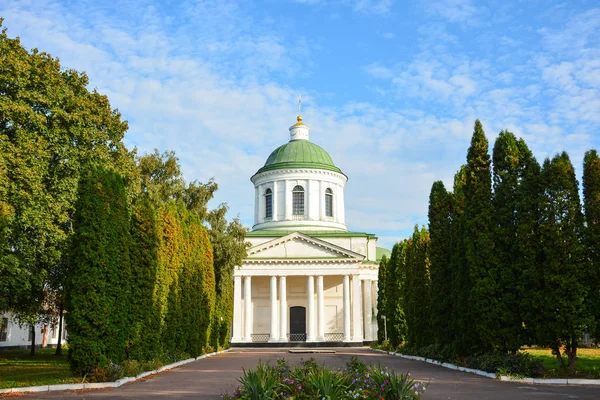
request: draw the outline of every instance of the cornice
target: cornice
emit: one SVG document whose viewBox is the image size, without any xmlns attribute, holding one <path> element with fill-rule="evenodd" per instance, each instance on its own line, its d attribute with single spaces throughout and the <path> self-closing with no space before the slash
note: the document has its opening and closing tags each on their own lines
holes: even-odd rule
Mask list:
<svg viewBox="0 0 600 400">
<path fill-rule="evenodd" d="M 261 172 L 254 175 L 250 179 L 253 183 L 262 178 L 266 178 L 270 176 L 276 175 L 295 174 L 301 173 L 316 174 L 332 176 L 341 180 L 345 183 L 348 179 L 346 175 L 333 171 L 323 169 L 305 168 L 286 168 L 284 169 L 275 169 Z"/>
</svg>

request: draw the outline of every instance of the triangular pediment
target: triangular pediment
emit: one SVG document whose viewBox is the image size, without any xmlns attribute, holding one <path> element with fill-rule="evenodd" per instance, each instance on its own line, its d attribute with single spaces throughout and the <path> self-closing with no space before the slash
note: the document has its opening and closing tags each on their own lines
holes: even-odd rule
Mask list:
<svg viewBox="0 0 600 400">
<path fill-rule="evenodd" d="M 280 238 L 277 238 L 255 246 L 248 250 L 247 260 L 258 259 L 343 259 L 361 261 L 365 258 L 365 256 L 330 243 L 298 232 L 295 232 Z"/>
</svg>

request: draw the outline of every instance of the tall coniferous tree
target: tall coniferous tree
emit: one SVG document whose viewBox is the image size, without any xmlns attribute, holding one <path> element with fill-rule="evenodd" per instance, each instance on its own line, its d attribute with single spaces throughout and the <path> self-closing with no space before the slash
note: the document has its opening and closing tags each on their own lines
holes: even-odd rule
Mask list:
<svg viewBox="0 0 600 400">
<path fill-rule="evenodd" d="M 521 306 L 519 285 L 521 278 L 518 262 L 519 254 L 517 232 L 517 211 L 519 200 L 518 192 L 520 177 L 520 152 L 517 140 L 513 134 L 502 130 L 495 142 L 493 152 L 493 184 L 494 188 L 493 201 L 493 230 L 495 246 L 494 252 L 495 256 L 491 272 L 498 286 L 498 302 L 496 310 L 492 310 L 492 321 L 496 323 L 491 332 L 494 348 L 504 352 L 516 352 L 522 344 L 522 319 L 520 313 Z"/>
<path fill-rule="evenodd" d="M 583 171 L 583 189 L 586 227 L 585 236 L 585 243 L 587 256 L 590 260 L 589 275 L 589 281 L 592 283 L 590 289 L 590 304 L 594 314 L 595 332 L 589 332 L 593 333 L 596 340 L 600 342 L 600 158 L 596 150 L 591 150 L 585 153 Z"/>
<path fill-rule="evenodd" d="M 480 122 L 476 120 L 470 147 L 467 154 L 467 168 L 466 181 L 464 189 L 465 197 L 464 222 L 463 226 L 467 268 L 471 279 L 472 285 L 469 298 L 468 315 L 472 324 L 466 326 L 465 335 L 468 353 L 484 352 L 490 349 L 495 326 L 494 317 L 494 311 L 497 306 L 497 291 L 495 279 L 490 273 L 491 261 L 494 255 L 493 247 L 491 189 L 491 174 L 490 157 L 488 151 L 488 142 Z"/>
<path fill-rule="evenodd" d="M 430 286 L 429 263 L 428 253 L 429 249 L 429 234 L 425 228 L 419 229 L 415 226 L 414 232 L 406 251 L 406 279 L 404 287 L 404 308 L 406 316 L 407 326 L 407 340 L 410 346 L 417 348 L 424 347 L 432 342 L 431 327 L 430 304 Z"/>
<path fill-rule="evenodd" d="M 387 306 L 387 297 L 386 293 L 387 281 L 387 270 L 389 261 L 384 254 L 379 264 L 378 275 L 378 279 L 377 283 L 378 287 L 377 300 L 377 307 L 378 313 L 377 317 L 378 329 L 378 336 L 377 338 L 379 343 L 383 342 L 387 336 L 387 321 L 384 322 L 383 316 L 388 317 L 386 314 Z"/>
<path fill-rule="evenodd" d="M 540 177 L 541 167 L 523 140 L 521 139 L 517 142 L 519 149 L 519 173 L 520 183 L 518 189 L 518 200 L 516 216 L 517 232 L 518 257 L 516 263 L 522 279 L 517 283 L 520 293 L 520 306 L 521 314 L 524 324 L 523 343 L 534 344 L 535 340 L 536 319 L 541 315 L 544 300 L 542 282 L 539 278 L 542 270 L 542 255 L 539 232 L 541 189 Z"/>
<path fill-rule="evenodd" d="M 406 336 L 406 320 L 405 313 L 403 308 L 404 304 L 404 288 L 406 276 L 406 252 L 408 240 L 394 244 L 388 265 L 386 276 L 386 313 L 388 328 L 388 338 L 391 345 L 396 347 L 404 341 Z"/>
<path fill-rule="evenodd" d="M 537 344 L 550 346 L 561 364 L 573 372 L 575 365 L 579 338 L 592 323 L 591 313 L 587 301 L 589 286 L 587 266 L 584 249 L 582 244 L 583 220 L 577 182 L 574 169 L 567 154 L 563 152 L 552 159 L 545 159 L 541 175 L 542 191 L 541 202 L 540 239 L 543 252 L 542 272 L 539 278 L 543 284 L 543 310 L 536 322 Z M 564 362 L 560 350 L 563 344 L 568 361 L 568 367 Z"/>
<path fill-rule="evenodd" d="M 467 265 L 464 235 L 464 210 L 465 204 L 464 189 L 466 182 L 467 168 L 463 165 L 454 178 L 453 194 L 451 197 L 452 202 L 451 225 L 451 267 L 453 272 L 452 287 L 452 322 L 451 327 L 455 337 L 453 344 L 454 352 L 460 355 L 469 355 L 468 334 L 472 328 L 473 321 L 469 317 L 469 297 L 471 286 L 471 281 Z"/>
<path fill-rule="evenodd" d="M 430 192 L 428 216 L 429 220 L 430 246 L 431 303 L 431 314 L 432 332 L 435 343 L 442 346 L 448 346 L 453 342 L 452 323 L 452 290 L 453 272 L 451 266 L 451 223 L 452 201 L 451 194 L 446 191 L 443 182 L 435 181 Z"/>
<path fill-rule="evenodd" d="M 69 328 L 69 357 L 72 369 L 79 373 L 88 373 L 96 366 L 105 367 L 109 361 L 119 364 L 124 359 L 131 322 L 131 271 L 128 251 L 130 243 L 129 218 L 124 179 L 114 172 L 99 168 L 92 168 L 83 178 L 79 186 L 79 195 L 74 223 L 73 257 L 67 284 L 67 324 Z"/>
</svg>

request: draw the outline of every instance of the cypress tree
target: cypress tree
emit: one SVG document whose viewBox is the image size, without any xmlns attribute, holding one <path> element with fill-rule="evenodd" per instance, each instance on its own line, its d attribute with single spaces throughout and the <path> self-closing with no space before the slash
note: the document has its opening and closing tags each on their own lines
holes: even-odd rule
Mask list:
<svg viewBox="0 0 600 400">
<path fill-rule="evenodd" d="M 387 303 L 386 293 L 387 277 L 388 259 L 384 254 L 379 264 L 378 275 L 378 279 L 377 308 L 378 312 L 377 316 L 378 330 L 378 335 L 377 339 L 380 344 L 384 341 L 387 335 L 385 331 L 387 327 L 387 322 L 384 323 L 383 316 L 387 317 L 386 313 L 387 307 L 386 303 Z"/>
<path fill-rule="evenodd" d="M 403 297 L 407 324 L 407 341 L 409 345 L 415 348 L 421 348 L 431 343 L 430 291 L 429 261 L 428 258 L 429 234 L 423 227 L 420 231 L 416 225 L 411 240 L 407 248 L 406 257 L 406 272 L 405 293 Z"/>
<path fill-rule="evenodd" d="M 406 250 L 409 241 L 405 240 L 394 245 L 388 266 L 386 277 L 386 314 L 388 322 L 388 340 L 393 347 L 396 347 L 404 341 L 406 336 L 406 320 L 404 310 L 404 289 L 406 274 Z"/>
<path fill-rule="evenodd" d="M 585 243 L 587 255 L 590 261 L 590 272 L 589 280 L 592 284 L 590 290 L 590 305 L 592 310 L 595 310 L 594 316 L 595 324 L 595 332 L 589 332 L 594 334 L 596 341 L 600 341 L 600 159 L 596 150 L 591 150 L 585 153 L 583 172 L 583 189 L 586 227 L 585 236 Z"/>
<path fill-rule="evenodd" d="M 438 346 L 449 346 L 453 341 L 453 335 L 451 327 L 452 317 L 452 288 L 453 272 L 451 266 L 451 220 L 452 202 L 451 196 L 446 190 L 442 181 L 435 181 L 432 186 L 429 199 L 429 209 L 428 213 L 430 238 L 430 263 L 431 285 L 431 318 L 433 339 Z"/>
<path fill-rule="evenodd" d="M 519 252 L 517 236 L 517 210 L 519 201 L 518 190 L 520 177 L 519 146 L 514 134 L 502 130 L 495 142 L 493 152 L 493 184 L 494 188 L 493 203 L 493 222 L 495 249 L 494 265 L 490 271 L 498 286 L 498 301 L 497 308 L 492 313 L 494 326 L 491 332 L 494 348 L 504 352 L 516 352 L 522 344 L 522 319 L 520 313 L 520 295 L 519 284 L 521 280 L 520 269 L 518 265 Z"/>
<path fill-rule="evenodd" d="M 157 278 L 159 242 L 157 212 L 148 199 L 143 199 L 132 206 L 131 225 L 131 237 L 132 243 L 129 250 L 131 261 L 132 274 L 131 289 L 132 297 L 130 301 L 132 320 L 130 331 L 128 358 L 139 360 L 150 360 L 154 352 L 160 348 L 160 338 L 161 324 L 159 310 L 154 300 L 154 289 Z"/>
<path fill-rule="evenodd" d="M 516 214 L 518 255 L 515 268 L 521 272 L 521 280 L 517 283 L 519 287 L 520 306 L 521 314 L 524 324 L 523 343 L 531 344 L 535 342 L 536 319 L 542 312 L 543 300 L 543 286 L 539 278 L 542 268 L 542 255 L 539 232 L 541 188 L 540 183 L 540 173 L 541 169 L 539 164 L 523 140 L 521 138 L 517 143 L 519 147 L 519 173 L 520 183 L 518 189 L 518 201 Z"/>
<path fill-rule="evenodd" d="M 540 203 L 541 209 L 540 236 L 543 253 L 542 271 L 539 277 L 543 285 L 543 303 L 542 313 L 536 322 L 538 344 L 551 347 L 561 366 L 565 367 L 574 372 L 578 344 L 578 340 L 592 323 L 591 313 L 587 306 L 587 299 L 589 288 L 587 265 L 582 244 L 583 218 L 575 172 L 566 151 L 551 159 L 545 159 L 541 176 L 543 190 Z M 561 345 L 565 345 L 565 353 L 568 359 L 568 367 L 564 362 L 560 350 Z"/>
<path fill-rule="evenodd" d="M 469 297 L 469 302 L 467 316 L 470 322 L 464 326 L 465 330 L 464 334 L 466 349 L 469 353 L 485 352 L 490 349 L 493 338 L 495 325 L 494 318 L 497 307 L 497 290 L 495 277 L 490 274 L 490 264 L 494 256 L 492 226 L 491 180 L 490 157 L 488 153 L 488 142 L 480 122 L 476 120 L 470 147 L 467 154 L 467 170 L 464 190 L 465 196 L 464 221 L 463 225 L 467 267 L 472 285 Z"/>
<path fill-rule="evenodd" d="M 455 339 L 453 345 L 455 353 L 459 355 L 469 355 L 468 334 L 472 328 L 473 320 L 469 318 L 469 296 L 471 288 L 471 281 L 466 261 L 466 254 L 464 236 L 464 188 L 466 181 L 467 167 L 463 165 L 454 178 L 453 194 L 451 197 L 452 203 L 451 226 L 451 267 L 453 275 L 452 286 L 452 322 L 451 326 L 454 333 Z"/>
<path fill-rule="evenodd" d="M 128 250 L 130 242 L 129 227 L 129 216 L 124 181 L 117 173 L 99 168 L 92 168 L 83 176 L 79 186 L 79 194 L 74 221 L 73 257 L 67 284 L 67 323 L 69 327 L 69 358 L 73 371 L 80 373 L 87 373 L 97 366 L 104 367 L 111 361 L 118 364 L 124 359 L 131 319 L 130 302 L 131 298 L 130 285 L 131 275 Z"/>
</svg>

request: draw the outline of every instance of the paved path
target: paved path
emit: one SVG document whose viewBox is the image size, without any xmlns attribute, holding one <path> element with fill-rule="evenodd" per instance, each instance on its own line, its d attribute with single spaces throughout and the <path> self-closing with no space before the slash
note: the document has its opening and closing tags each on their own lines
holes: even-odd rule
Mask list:
<svg viewBox="0 0 600 400">
<path fill-rule="evenodd" d="M 498 381 L 417 361 L 403 359 L 399 357 L 373 352 L 368 349 L 353 349 L 337 348 L 335 354 L 289 354 L 286 349 L 237 349 L 224 354 L 196 361 L 142 382 L 131 383 L 115 389 L 93 390 L 73 392 L 48 392 L 41 394 L 24 395 L 22 399 L 87 399 L 91 400 L 110 399 L 220 399 L 223 393 L 231 393 L 238 386 L 236 380 L 242 373 L 242 368 L 251 368 L 260 360 L 274 362 L 280 358 L 286 358 L 291 364 L 313 357 L 319 362 L 335 368 L 341 368 L 354 355 L 359 356 L 363 361 L 377 363 L 394 368 L 398 371 L 410 371 L 413 378 L 430 383 L 423 399 L 488 399 L 492 400 L 545 399 L 600 399 L 600 387 L 532 385 Z"/>
</svg>

